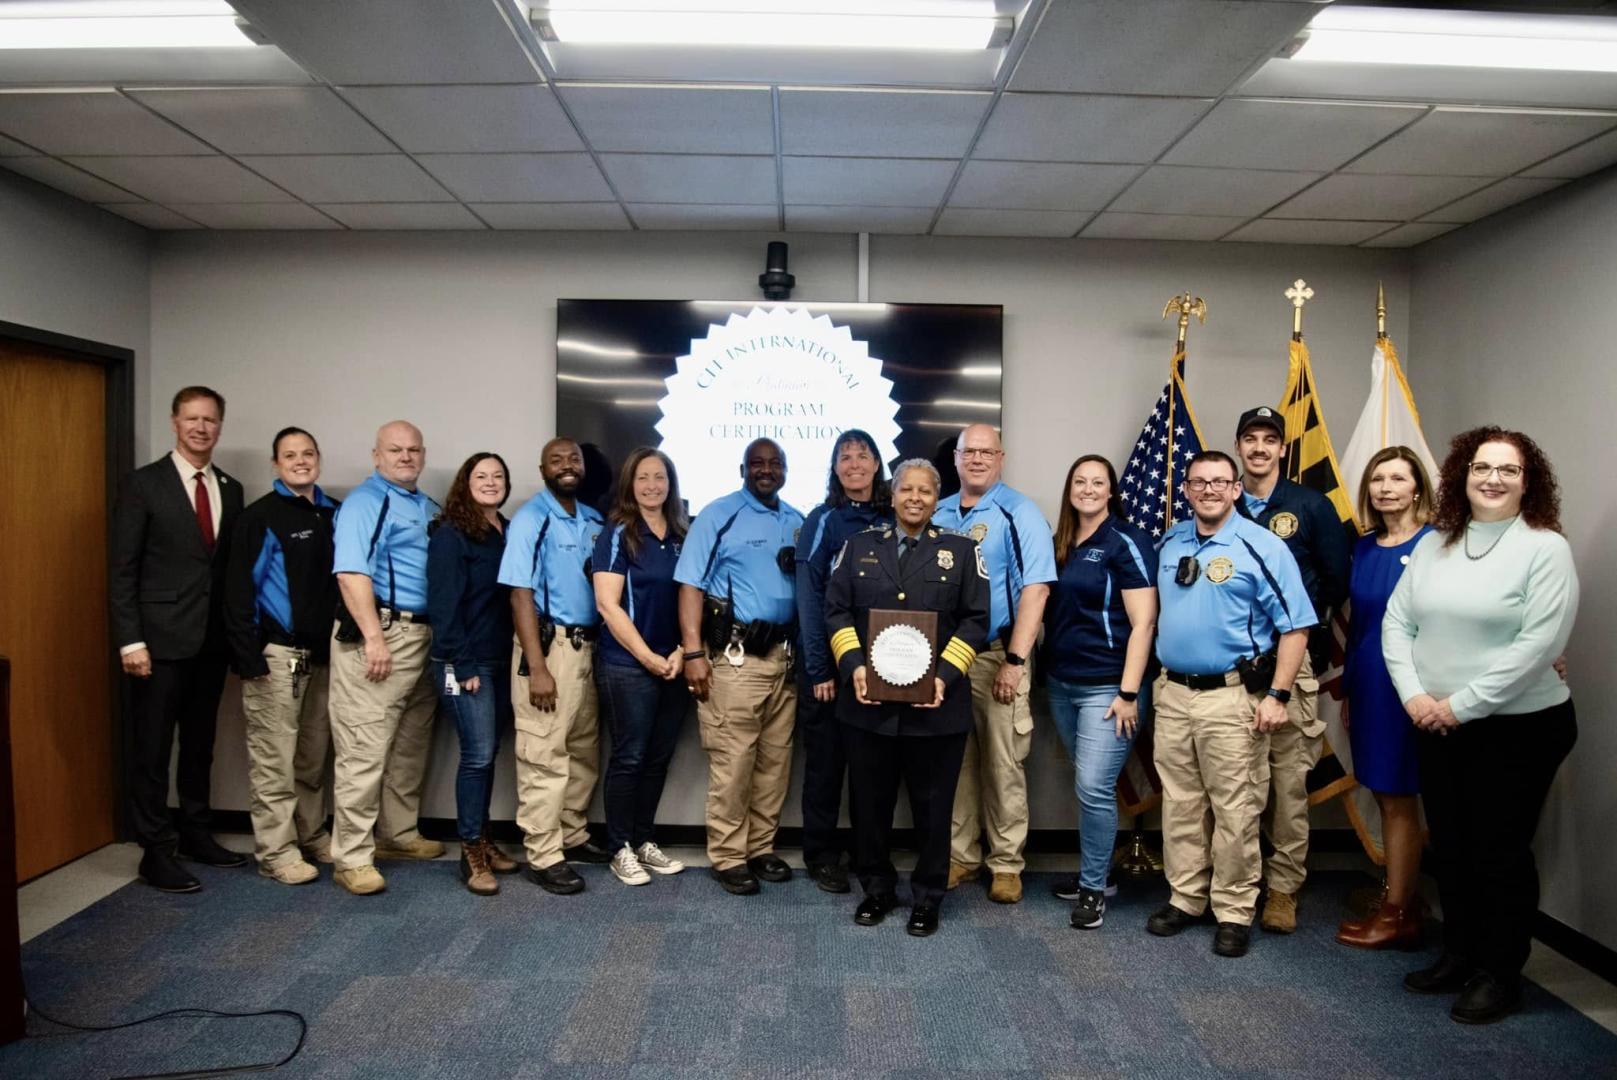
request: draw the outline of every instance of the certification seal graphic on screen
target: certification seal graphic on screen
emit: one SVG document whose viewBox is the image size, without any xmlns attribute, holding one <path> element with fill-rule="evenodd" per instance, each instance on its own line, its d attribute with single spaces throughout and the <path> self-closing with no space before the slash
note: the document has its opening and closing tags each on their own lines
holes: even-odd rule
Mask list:
<svg viewBox="0 0 1617 1080">
<path fill-rule="evenodd" d="M 848 327 L 835 325 L 829 316 L 783 307 L 753 308 L 747 315 L 732 314 L 723 325 L 710 324 L 706 338 L 692 339 L 690 353 L 676 358 L 676 374 L 665 379 L 667 391 L 658 404 L 663 415 L 655 426 L 662 439 L 659 448 L 679 464 L 681 489 L 694 513 L 709 502 L 740 487 L 739 468 L 746 445 L 759 438 L 775 439 L 787 454 L 788 480 L 781 497 L 803 512 L 823 500 L 831 449 L 839 433 L 853 427 L 870 432 L 884 461 L 891 463 L 898 453 L 895 440 L 899 433 L 891 380 L 881 377 L 882 361 L 869 355 L 866 343 L 854 339 Z"/>
</svg>

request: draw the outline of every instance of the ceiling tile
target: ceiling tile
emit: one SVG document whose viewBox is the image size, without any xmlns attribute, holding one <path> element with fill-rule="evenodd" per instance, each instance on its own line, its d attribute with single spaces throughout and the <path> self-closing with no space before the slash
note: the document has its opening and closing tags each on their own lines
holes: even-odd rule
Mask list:
<svg viewBox="0 0 1617 1080">
<path fill-rule="evenodd" d="M 627 206 L 639 228 L 649 230 L 715 230 L 778 231 L 779 221 L 775 206 L 666 204 L 634 203 Z"/>
<path fill-rule="evenodd" d="M 582 150 L 584 145 L 557 103 L 553 92 L 546 86 L 531 85 L 477 86 L 441 86 L 347 87 L 342 92 L 345 98 L 407 152 L 455 153 L 462 152 L 536 152 Z"/>
<path fill-rule="evenodd" d="M 188 89 L 131 91 L 131 96 L 228 154 L 284 154 L 385 153 L 396 148 L 382 135 L 327 87 L 259 89 Z"/>
<path fill-rule="evenodd" d="M 83 201 L 108 203 L 117 202 L 139 202 L 139 197 L 66 163 L 46 157 L 4 159 L 4 168 L 47 185 Z"/>
<path fill-rule="evenodd" d="M 220 156 L 186 157 L 77 157 L 66 160 L 147 199 L 172 205 L 183 203 L 261 203 L 294 202 L 293 197 L 230 159 Z"/>
<path fill-rule="evenodd" d="M 789 157 L 784 159 L 784 190 L 786 202 L 799 205 L 900 206 L 938 205 L 956 168 L 956 162 L 907 159 Z"/>
<path fill-rule="evenodd" d="M 896 234 L 925 234 L 929 227 L 935 210 L 930 207 L 797 206 L 787 205 L 785 209 L 786 228 L 793 232 L 818 232 Z"/>
<path fill-rule="evenodd" d="M 1521 175 L 1526 177 L 1577 178 L 1617 163 L 1617 131 L 1594 139 L 1524 171 Z"/>
<path fill-rule="evenodd" d="M 1138 165 L 1081 164 L 973 161 L 968 162 L 950 198 L 951 207 L 1037 210 L 1094 211 L 1102 209 L 1141 172 Z"/>
<path fill-rule="evenodd" d="M 874 90 L 847 90 L 783 89 L 780 96 L 782 153 L 803 156 L 826 155 L 866 157 L 957 158 L 965 153 L 992 97 L 987 93 L 909 92 Z"/>
<path fill-rule="evenodd" d="M 589 155 L 581 153 L 566 154 L 435 154 L 418 156 L 417 161 L 462 201 L 508 202 L 609 200 L 613 195 Z"/>
<path fill-rule="evenodd" d="M 1223 0 L 1102 0 L 1084 3 L 1058 2 L 1049 5 L 1011 80 L 1010 89 L 1192 96 L 1220 96 L 1240 76 L 1279 47 L 1312 18 L 1318 9 L 1306 3 L 1230 2 Z"/>
<path fill-rule="evenodd" d="M 23 144 L 0 136 L 0 157 L 25 156 L 36 156 L 39 152 Z"/>
<path fill-rule="evenodd" d="M 239 161 L 307 202 L 391 202 L 396 203 L 453 201 L 453 197 L 417 164 L 403 154 L 378 155 L 242 156 Z"/>
<path fill-rule="evenodd" d="M 1209 241 L 1217 239 L 1244 222 L 1244 217 L 1106 212 L 1096 216 L 1080 235 L 1085 238 L 1155 240 Z"/>
<path fill-rule="evenodd" d="M 775 161 L 769 157 L 622 154 L 602 154 L 601 163 L 624 202 L 673 203 L 693 203 L 774 204 L 776 197 Z"/>
<path fill-rule="evenodd" d="M 1477 220 L 1541 194 L 1563 184 L 1565 180 L 1549 179 L 1506 178 L 1421 217 L 1424 222 L 1465 223 Z"/>
<path fill-rule="evenodd" d="M 472 203 L 470 208 L 493 228 L 503 230 L 626 230 L 631 227 L 617 203 L 566 202 L 562 203 Z"/>
<path fill-rule="evenodd" d="M 341 228 L 337 223 L 310 207 L 299 203 L 277 204 L 177 204 L 172 209 L 210 228 L 218 229 L 325 230 Z"/>
<path fill-rule="evenodd" d="M 1487 180 L 1470 177 L 1383 176 L 1335 174 L 1274 210 L 1269 216 L 1280 218 L 1368 220 L 1410 220 L 1485 185 Z"/>
<path fill-rule="evenodd" d="M 977 209 L 950 207 L 944 211 L 934 229 L 934 235 L 1037 237 L 1064 238 L 1073 236 L 1090 216 L 1088 212 Z"/>
<path fill-rule="evenodd" d="M 1155 98 L 1087 95 L 1009 93 L 1002 96 L 973 152 L 974 158 L 1037 161 L 1151 163 L 1213 103 L 1209 98 Z"/>
<path fill-rule="evenodd" d="M 127 203 L 123 204 L 102 205 L 100 208 L 127 219 L 148 229 L 167 230 L 193 230 L 203 227 L 198 224 L 165 207 L 150 203 Z"/>
<path fill-rule="evenodd" d="M 1344 168 L 1343 172 L 1376 174 L 1502 176 L 1511 174 L 1617 125 L 1617 114 L 1608 114 L 1456 108 L 1439 108 Z"/>
<path fill-rule="evenodd" d="M 1150 213 L 1255 217 L 1320 177 L 1316 172 L 1239 170 L 1158 165 L 1149 169 L 1108 209 Z"/>
<path fill-rule="evenodd" d="M 1291 244 L 1334 245 L 1353 245 L 1387 231 L 1399 223 L 1389 221 L 1298 220 L 1262 219 L 1250 223 L 1224 238 L 1231 241 Z"/>
<path fill-rule="evenodd" d="M 559 89 L 593 150 L 608 152 L 669 152 L 711 154 L 774 154 L 772 98 L 768 88 L 693 88 L 586 85 L 568 85 Z"/>
<path fill-rule="evenodd" d="M 1231 99 L 1223 101 L 1162 158 L 1165 164 L 1331 171 L 1426 112 L 1420 106 L 1387 106 L 1335 103 Z"/>
<path fill-rule="evenodd" d="M 352 229 L 369 230 L 437 230 L 450 229 L 483 230 L 487 227 L 459 203 L 404 203 L 320 203 L 317 208 Z"/>
<path fill-rule="evenodd" d="M 136 103 L 113 91 L 83 92 L 0 92 L 0 131 L 50 154 L 67 155 L 154 155 L 211 153 L 210 148 Z"/>
<path fill-rule="evenodd" d="M 434 0 L 348 0 L 338 3 L 290 2 L 286 0 L 232 0 L 233 8 L 314 76 L 332 84 L 414 84 L 535 81 L 538 74 L 502 16 L 499 3 Z"/>
<path fill-rule="evenodd" d="M 1365 242 L 1359 246 L 1371 248 L 1411 247 L 1425 242 L 1459 227 L 1453 224 L 1411 223 L 1399 227 Z"/>
</svg>

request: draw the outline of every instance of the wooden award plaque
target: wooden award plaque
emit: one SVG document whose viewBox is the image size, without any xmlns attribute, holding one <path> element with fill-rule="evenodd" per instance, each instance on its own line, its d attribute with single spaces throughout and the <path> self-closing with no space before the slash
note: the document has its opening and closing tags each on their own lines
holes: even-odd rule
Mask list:
<svg viewBox="0 0 1617 1080">
<path fill-rule="evenodd" d="M 865 648 L 867 673 L 866 696 L 870 701 L 909 704 L 931 704 L 935 695 L 935 678 L 938 660 L 938 614 L 932 611 L 873 609 L 869 612 L 868 641 Z M 885 639 L 882 634 L 890 629 L 896 631 Z M 884 678 L 883 665 L 888 669 Z"/>
</svg>

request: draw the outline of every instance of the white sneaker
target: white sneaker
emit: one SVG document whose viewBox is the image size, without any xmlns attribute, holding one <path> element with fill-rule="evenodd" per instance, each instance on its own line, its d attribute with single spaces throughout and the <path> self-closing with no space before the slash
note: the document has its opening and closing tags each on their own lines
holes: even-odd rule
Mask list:
<svg viewBox="0 0 1617 1080">
<path fill-rule="evenodd" d="M 646 871 L 633 849 L 627 843 L 613 856 L 609 869 L 618 879 L 626 884 L 638 886 L 650 883 L 652 877 Z"/>
<path fill-rule="evenodd" d="M 636 853 L 639 863 L 646 869 L 662 875 L 678 874 L 686 868 L 683 862 L 667 857 L 654 842 L 648 841 L 641 845 Z"/>
</svg>

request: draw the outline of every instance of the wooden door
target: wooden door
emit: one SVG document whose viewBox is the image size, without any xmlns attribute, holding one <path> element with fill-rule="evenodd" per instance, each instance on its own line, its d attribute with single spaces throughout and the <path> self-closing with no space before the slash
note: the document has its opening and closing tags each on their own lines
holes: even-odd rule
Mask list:
<svg viewBox="0 0 1617 1080">
<path fill-rule="evenodd" d="M 106 370 L 103 366 L 43 347 L 0 339 L 0 651 L 11 659 L 12 764 L 15 783 L 18 879 L 23 882 L 115 840 L 114 705 L 108 665 L 107 584 Z"/>
</svg>

